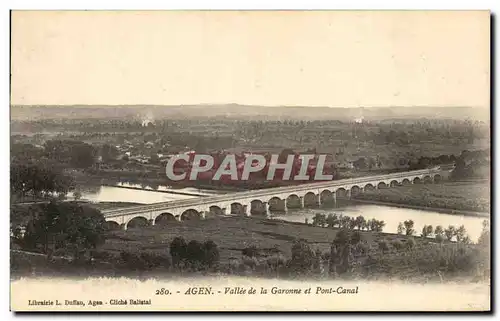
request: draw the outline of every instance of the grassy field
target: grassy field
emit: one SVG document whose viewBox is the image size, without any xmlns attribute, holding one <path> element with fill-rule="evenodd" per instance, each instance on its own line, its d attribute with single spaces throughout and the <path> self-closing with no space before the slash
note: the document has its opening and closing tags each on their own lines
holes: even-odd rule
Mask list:
<svg viewBox="0 0 500 321">
<path fill-rule="evenodd" d="M 121 253 L 125 252 L 139 255 L 147 253 L 170 257 L 169 249 L 171 241 L 177 236 L 181 236 L 188 242 L 192 240 L 204 241 L 211 240 L 218 244 L 221 266 L 229 266 L 236 262 L 241 267 L 246 264 L 242 251 L 245 247 L 256 246 L 265 259 L 278 255 L 290 259 L 293 242 L 298 239 L 305 239 L 313 250 L 320 250 L 323 255 L 329 253 L 331 244 L 339 230 L 325 227 L 316 227 L 303 224 L 254 218 L 236 217 L 224 217 L 199 221 L 173 222 L 168 226 L 159 226 L 108 232 L 105 243 L 97 249 L 96 256 L 99 262 L 89 267 L 77 265 L 73 266 L 69 263 L 50 263 L 40 255 L 28 254 L 22 251 L 11 251 L 11 266 L 14 277 L 26 275 L 79 275 L 110 276 L 133 275 L 140 278 L 159 277 L 173 277 L 180 272 L 166 267 L 145 271 L 131 270 L 119 265 Z M 475 245 L 466 245 L 460 250 L 458 244 L 446 242 L 442 244 L 438 244 L 431 240 L 413 236 L 415 243 L 409 251 L 404 245 L 410 240 L 407 236 L 375 232 L 361 231 L 361 242 L 366 248 L 366 252 L 355 254 L 353 264 L 354 274 L 349 278 L 368 279 L 390 278 L 424 282 L 431 280 L 452 280 L 465 275 L 471 280 L 477 278 L 475 264 L 480 260 L 474 252 Z M 389 247 L 382 251 L 378 243 L 383 240 Z M 267 272 L 260 276 L 274 277 Z M 403 244 L 403 248 L 395 246 L 395 243 Z"/>
<path fill-rule="evenodd" d="M 449 181 L 437 184 L 420 184 L 401 186 L 390 188 L 366 191 L 361 195 L 356 196 L 357 198 L 402 204 L 441 208 L 486 212 L 490 212 L 490 182 L 485 179 L 480 181 Z"/>
</svg>

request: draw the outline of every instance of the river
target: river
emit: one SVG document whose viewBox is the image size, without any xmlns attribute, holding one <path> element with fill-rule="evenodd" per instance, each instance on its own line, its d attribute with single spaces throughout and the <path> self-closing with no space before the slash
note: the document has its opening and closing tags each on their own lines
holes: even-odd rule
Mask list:
<svg viewBox="0 0 500 321">
<path fill-rule="evenodd" d="M 406 220 L 413 220 L 416 235 L 420 235 L 423 225 L 431 225 L 435 227 L 440 224 L 444 229 L 451 225 L 457 227 L 464 225 L 470 238 L 476 242 L 480 235 L 482 230 L 482 223 L 485 218 L 472 216 L 446 214 L 433 211 L 419 210 L 381 205 L 374 205 L 363 204 L 359 205 L 351 205 L 342 208 L 320 209 L 309 209 L 289 210 L 287 214 L 273 215 L 272 217 L 278 219 L 295 222 L 305 222 L 306 217 L 311 224 L 312 219 L 316 213 L 322 213 L 327 215 L 333 213 L 346 215 L 351 217 L 355 217 L 362 215 L 366 220 L 374 218 L 378 220 L 383 220 L 386 224 L 383 231 L 390 233 L 397 233 L 398 224 Z"/>
<path fill-rule="evenodd" d="M 444 229 L 450 225 L 457 226 L 464 225 L 470 238 L 476 242 L 482 230 L 482 222 L 485 218 L 479 217 L 440 213 L 435 211 L 419 210 L 406 208 L 381 205 L 359 204 L 361 205 L 350 205 L 340 208 L 307 209 L 289 210 L 287 214 L 278 214 L 272 215 L 273 218 L 296 222 L 305 222 L 306 217 L 311 223 L 315 213 L 323 213 L 327 215 L 331 213 L 343 214 L 351 217 L 355 217 L 361 215 L 368 219 L 374 218 L 380 220 L 384 220 L 386 224 L 383 232 L 396 233 L 398 224 L 406 220 L 413 220 L 415 224 L 414 228 L 419 236 L 424 225 L 431 225 L 435 227 L 440 224 Z M 149 188 L 145 190 L 130 189 L 121 187 L 107 186 L 88 186 L 81 190 L 82 194 L 82 199 L 94 202 L 131 202 L 147 204 L 194 198 L 199 196 L 195 196 L 175 193 L 200 194 L 206 194 L 215 195 L 224 193 L 224 192 L 209 190 L 202 190 L 194 188 L 181 188 L 175 189 L 165 186 L 161 186 L 156 190 Z M 126 184 L 122 183 L 121 186 L 137 188 L 142 186 L 135 184 Z M 172 193 L 165 192 L 170 190 Z"/>
<path fill-rule="evenodd" d="M 117 185 L 122 187 L 101 185 L 102 186 L 93 185 L 86 186 L 80 189 L 82 196 L 82 200 L 87 200 L 91 202 L 132 202 L 144 204 L 148 204 L 194 198 L 199 196 L 187 195 L 185 194 L 193 194 L 216 195 L 223 194 L 219 191 L 209 190 L 204 190 L 193 188 L 173 188 L 166 186 L 160 186 L 156 189 L 146 186 L 142 186 L 138 184 L 120 183 Z M 144 190 L 140 190 L 135 188 L 144 188 Z M 72 193 L 68 197 L 73 198 Z M 132 187 L 130 188 L 123 188 L 125 187 Z"/>
</svg>

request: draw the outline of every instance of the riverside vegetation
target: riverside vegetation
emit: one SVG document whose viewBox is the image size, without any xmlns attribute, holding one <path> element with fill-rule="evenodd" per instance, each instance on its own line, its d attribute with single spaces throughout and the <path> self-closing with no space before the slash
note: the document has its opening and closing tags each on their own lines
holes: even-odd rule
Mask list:
<svg viewBox="0 0 500 321">
<path fill-rule="evenodd" d="M 415 235 L 411 221 L 402 222 L 398 234 L 383 233 L 383 221 L 367 220 L 362 217 L 348 218 L 333 214 L 325 217 L 319 213 L 310 225 L 272 220 L 240 217 L 216 218 L 200 221 L 174 222 L 167 226 L 158 226 L 122 231 L 108 231 L 103 216 L 98 210 L 73 202 L 60 203 L 54 200 L 47 204 L 36 204 L 27 214 L 17 207 L 11 211 L 19 216 L 28 217 L 25 232 L 15 228 L 12 232 L 11 270 L 14 276 L 45 274 L 58 275 L 103 275 L 110 276 L 129 275 L 135 277 L 157 277 L 181 274 L 218 273 L 265 277 L 295 278 L 299 277 L 312 278 L 372 279 L 384 278 L 415 280 L 449 280 L 465 276 L 472 280 L 479 281 L 489 277 L 489 247 L 490 237 L 489 222 L 485 221 L 482 235 L 474 245 L 467 236 L 464 227 L 424 227 L 421 237 Z"/>
</svg>

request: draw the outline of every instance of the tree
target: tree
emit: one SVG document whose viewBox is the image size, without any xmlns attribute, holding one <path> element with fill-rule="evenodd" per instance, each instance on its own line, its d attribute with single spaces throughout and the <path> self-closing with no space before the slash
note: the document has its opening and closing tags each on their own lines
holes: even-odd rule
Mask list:
<svg viewBox="0 0 500 321">
<path fill-rule="evenodd" d="M 294 272 L 300 274 L 305 274 L 311 271 L 315 260 L 315 256 L 313 252 L 308 244 L 306 240 L 300 239 L 302 240 L 295 241 L 291 248 L 292 253 L 292 257 L 290 263 L 290 265 Z"/>
<path fill-rule="evenodd" d="M 395 247 L 393 248 L 399 251 L 400 250 L 403 248 L 403 243 L 399 240 L 393 240 L 392 242 L 392 246 Z"/>
<path fill-rule="evenodd" d="M 53 194 L 65 194 L 74 187 L 74 180 L 69 176 L 63 174 L 62 170 L 46 166 L 42 164 L 12 164 L 10 170 L 11 170 L 10 179 L 11 193 L 16 195 L 25 196 L 30 193 L 34 198 L 44 195 L 50 196 Z"/>
<path fill-rule="evenodd" d="M 187 244 L 183 237 L 175 237 L 171 243 L 170 244 L 170 254 L 172 258 L 172 262 L 173 266 L 178 266 L 180 262 L 187 258 Z"/>
<path fill-rule="evenodd" d="M 457 242 L 462 242 L 466 235 L 466 230 L 464 226 L 465 225 L 461 225 L 458 229 L 455 229 L 454 233 Z"/>
<path fill-rule="evenodd" d="M 483 228 L 482 227 L 482 231 L 478 239 L 478 244 L 483 247 L 489 249 L 490 244 L 490 240 L 491 236 L 490 235 L 489 220 L 484 220 L 482 224 Z"/>
<path fill-rule="evenodd" d="M 389 246 L 387 241 L 386 240 L 382 240 L 378 242 L 379 249 L 385 254 L 389 249 Z"/>
<path fill-rule="evenodd" d="M 427 238 L 429 236 L 428 231 L 427 225 L 424 225 L 422 229 L 421 235 L 423 236 L 421 237 Z"/>
<path fill-rule="evenodd" d="M 364 217 L 360 215 L 355 218 L 355 226 L 358 227 L 358 230 L 362 230 L 361 229 L 365 224 L 366 221 Z"/>
<path fill-rule="evenodd" d="M 82 142 L 72 144 L 71 151 L 71 165 L 77 168 L 89 168 L 93 166 L 95 162 L 97 153 L 96 149 L 92 146 Z"/>
<path fill-rule="evenodd" d="M 205 254 L 204 247 L 202 243 L 196 240 L 192 240 L 187 244 L 186 251 L 186 261 L 190 264 L 192 268 L 196 269 L 201 267 Z"/>
<path fill-rule="evenodd" d="M 81 199 L 82 195 L 83 194 L 79 191 L 75 191 L 73 194 L 74 200 L 77 201 L 80 199 Z"/>
<path fill-rule="evenodd" d="M 427 228 L 426 232 L 428 236 L 432 236 L 433 232 L 433 228 L 432 225 L 428 225 Z"/>
<path fill-rule="evenodd" d="M 447 240 L 450 241 L 452 240 L 453 236 L 455 236 L 455 227 L 450 225 L 447 229 L 445 229 L 444 233 L 445 235 Z"/>
<path fill-rule="evenodd" d="M 408 221 L 404 221 L 405 231 L 406 231 L 406 235 L 409 236 L 413 235 L 415 231 L 413 228 L 414 227 L 414 223 L 413 220 L 406 220 Z"/>
<path fill-rule="evenodd" d="M 338 217 L 337 214 L 329 214 L 327 218 L 326 217 L 326 222 L 328 227 L 334 227 L 340 223 L 338 222 L 340 222 Z"/>
<path fill-rule="evenodd" d="M 313 218 L 313 226 L 319 226 L 324 227 L 327 223 L 326 217 L 325 214 L 318 213 L 317 212 Z"/>
<path fill-rule="evenodd" d="M 252 246 L 245 248 L 242 251 L 242 255 L 245 256 L 251 257 L 255 257 L 260 253 L 255 245 L 252 245 Z"/>
<path fill-rule="evenodd" d="M 104 242 L 105 222 L 104 217 L 99 210 L 89 207 L 73 203 L 58 203 L 54 200 L 47 204 L 41 204 L 41 211 L 37 216 L 30 220 L 26 227 L 26 231 L 24 239 L 25 243 L 30 247 L 35 248 L 42 246 L 42 250 L 46 253 L 50 254 L 54 251 L 62 249 L 68 251 L 73 254 L 75 261 L 79 259 L 83 253 L 95 248 Z"/>
<path fill-rule="evenodd" d="M 337 277 L 337 266 L 340 262 L 340 259 L 336 244 L 332 242 L 330 250 L 329 267 L 329 273 L 330 277 L 335 278 Z"/>
<path fill-rule="evenodd" d="M 100 153 L 103 162 L 109 162 L 114 160 L 118 157 L 119 153 L 119 151 L 115 146 L 108 144 L 104 144 L 100 149 Z"/>
<path fill-rule="evenodd" d="M 342 228 L 342 229 L 338 231 L 333 242 L 333 244 L 340 245 L 344 245 L 350 242 L 351 238 L 351 232 L 350 230 L 346 228 Z"/>
<path fill-rule="evenodd" d="M 402 235 L 404 233 L 405 229 L 402 222 L 399 222 L 397 229 L 397 233 L 400 235 Z"/>
<path fill-rule="evenodd" d="M 204 251 L 203 262 L 206 267 L 211 268 L 216 265 L 219 261 L 220 256 L 218 248 L 216 243 L 211 240 L 207 240 L 203 245 Z"/>
<path fill-rule="evenodd" d="M 358 231 L 354 231 L 351 235 L 350 241 L 352 245 L 355 245 L 361 242 L 362 236 L 361 238 L 361 233 Z"/>
<path fill-rule="evenodd" d="M 414 239 L 412 238 L 408 238 L 408 239 L 405 244 L 405 246 L 407 250 L 411 250 L 415 247 L 416 243 Z"/>
<path fill-rule="evenodd" d="M 385 222 L 382 220 L 374 220 L 373 229 L 376 232 L 382 232 L 383 230 L 384 225 L 385 227 Z"/>
<path fill-rule="evenodd" d="M 367 164 L 366 159 L 363 157 L 362 157 L 357 160 L 353 162 L 353 166 L 358 170 L 362 170 L 366 169 L 368 165 Z"/>
<path fill-rule="evenodd" d="M 434 231 L 434 232 L 437 238 L 437 236 L 439 236 L 443 237 L 444 233 L 444 230 L 442 226 L 441 225 L 437 225 Z"/>
</svg>

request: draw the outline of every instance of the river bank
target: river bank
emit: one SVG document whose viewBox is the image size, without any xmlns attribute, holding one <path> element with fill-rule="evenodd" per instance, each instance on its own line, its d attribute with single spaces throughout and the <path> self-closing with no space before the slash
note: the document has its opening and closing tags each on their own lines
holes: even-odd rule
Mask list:
<svg viewBox="0 0 500 321">
<path fill-rule="evenodd" d="M 422 206 L 413 205 L 400 203 L 371 200 L 358 199 L 351 199 L 352 204 L 368 204 L 386 206 L 413 209 L 426 211 L 430 211 L 447 214 L 461 215 L 468 216 L 472 216 L 488 218 L 490 217 L 490 213 L 486 212 L 477 212 L 462 210 L 453 209 L 445 208 L 441 208 Z"/>
</svg>

